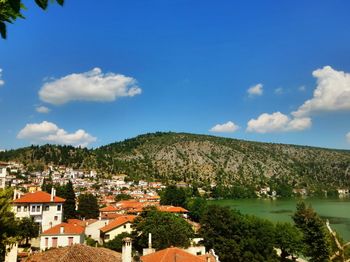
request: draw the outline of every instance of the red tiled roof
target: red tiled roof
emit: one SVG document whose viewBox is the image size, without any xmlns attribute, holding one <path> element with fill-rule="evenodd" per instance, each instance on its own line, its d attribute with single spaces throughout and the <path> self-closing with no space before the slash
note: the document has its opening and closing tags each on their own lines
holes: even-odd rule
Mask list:
<svg viewBox="0 0 350 262">
<path fill-rule="evenodd" d="M 78 219 L 68 219 L 67 222 L 69 224 L 74 224 L 72 225 L 76 224 L 80 226 L 85 227 L 88 225 L 89 225 L 97 221 L 97 219 L 80 220 Z"/>
<path fill-rule="evenodd" d="M 98 210 L 101 212 L 113 212 L 118 210 L 119 209 L 113 206 L 107 206 Z"/>
<path fill-rule="evenodd" d="M 206 262 L 207 255 L 200 256 L 196 256 L 189 253 L 181 249 L 175 247 L 173 248 L 169 248 L 158 251 L 154 253 L 143 256 L 141 256 L 141 261 L 144 262 L 175 262 L 173 261 L 180 262 Z"/>
<path fill-rule="evenodd" d="M 43 232 L 41 235 L 68 235 L 77 234 L 79 235 L 84 233 L 84 227 L 80 226 L 76 224 L 61 223 L 61 224 L 55 226 Z M 61 227 L 65 228 L 64 229 L 63 233 L 59 233 L 61 232 Z"/>
<path fill-rule="evenodd" d="M 61 203 L 65 202 L 65 199 L 56 196 L 54 197 L 54 201 L 51 202 L 51 196 L 49 193 L 41 191 L 38 191 L 34 193 L 28 193 L 24 195 L 20 198 L 13 201 L 13 203 Z"/>
<path fill-rule="evenodd" d="M 122 216 L 118 217 L 109 223 L 109 224 L 99 230 L 102 231 L 104 233 L 116 228 L 128 222 L 132 223 L 134 220 L 136 216 L 132 215 L 124 215 L 126 216 Z"/>
<path fill-rule="evenodd" d="M 189 211 L 181 207 L 169 206 L 160 206 L 159 205 L 158 210 L 163 212 L 178 213 L 188 213 Z"/>
</svg>

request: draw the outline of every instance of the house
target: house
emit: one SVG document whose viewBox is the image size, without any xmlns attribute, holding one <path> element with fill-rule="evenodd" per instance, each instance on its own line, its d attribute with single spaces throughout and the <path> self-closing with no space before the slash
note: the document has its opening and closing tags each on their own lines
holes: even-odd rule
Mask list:
<svg viewBox="0 0 350 262">
<path fill-rule="evenodd" d="M 99 215 L 102 219 L 102 217 L 106 217 L 110 214 L 118 214 L 120 211 L 120 209 L 114 206 L 108 206 L 104 207 L 100 209 L 99 208 L 100 213 Z"/>
<path fill-rule="evenodd" d="M 97 220 L 97 221 L 89 223 L 85 228 L 85 235 L 90 238 L 102 244 L 102 240 L 100 237 L 100 229 L 108 225 L 109 221 L 110 220 Z"/>
<path fill-rule="evenodd" d="M 156 262 L 154 261 L 171 262 L 175 261 L 178 262 L 214 262 L 218 261 L 216 256 L 214 254 L 210 253 L 202 255 L 195 255 L 188 252 L 182 249 L 175 247 L 170 247 L 172 248 L 167 248 L 147 255 L 141 256 L 140 259 L 141 262 Z"/>
<path fill-rule="evenodd" d="M 7 169 L 7 163 L 1 162 L 0 162 L 0 189 L 3 188 L 5 188 L 6 181 Z"/>
<path fill-rule="evenodd" d="M 125 215 L 123 216 L 117 217 L 117 218 L 111 221 L 105 226 L 100 229 L 101 234 L 101 238 L 102 238 L 104 242 L 108 242 L 108 241 L 113 239 L 118 235 L 125 232 L 127 233 L 131 233 L 132 231 L 132 224 L 136 216 L 132 215 Z"/>
<path fill-rule="evenodd" d="M 65 262 L 96 262 L 100 261 L 105 262 L 122 262 L 121 255 L 120 253 L 105 248 L 89 247 L 91 246 L 76 244 L 78 245 L 74 245 L 60 248 L 55 248 L 44 252 L 36 253 L 30 256 L 25 262 L 58 262 L 56 261 Z"/>
<path fill-rule="evenodd" d="M 40 249 L 43 250 L 50 248 L 62 247 L 69 246 L 75 244 L 83 244 L 85 239 L 84 228 L 85 227 L 75 224 L 61 223 L 43 232 L 40 236 Z"/>
<path fill-rule="evenodd" d="M 41 232 L 46 230 L 61 223 L 63 214 L 63 204 L 65 201 L 65 199 L 56 196 L 55 188 L 52 188 L 51 195 L 46 192 L 40 191 L 33 193 L 28 193 L 23 195 L 18 198 L 18 193 L 16 190 L 14 193 L 14 199 L 12 202 L 12 207 L 16 217 L 18 218 L 31 217 L 40 225 Z"/>
</svg>

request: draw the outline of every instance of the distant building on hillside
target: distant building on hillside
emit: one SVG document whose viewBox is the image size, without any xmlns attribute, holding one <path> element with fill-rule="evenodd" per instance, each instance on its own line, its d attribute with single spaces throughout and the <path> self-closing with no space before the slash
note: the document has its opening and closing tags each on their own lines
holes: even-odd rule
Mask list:
<svg viewBox="0 0 350 262">
<path fill-rule="evenodd" d="M 1 189 L 5 188 L 6 182 L 7 168 L 7 164 L 3 162 L 0 162 L 0 189 Z"/>
</svg>

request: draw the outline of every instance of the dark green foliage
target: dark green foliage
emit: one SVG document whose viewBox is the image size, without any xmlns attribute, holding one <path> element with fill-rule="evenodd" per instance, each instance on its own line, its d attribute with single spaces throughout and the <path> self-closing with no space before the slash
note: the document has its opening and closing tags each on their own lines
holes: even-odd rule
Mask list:
<svg viewBox="0 0 350 262">
<path fill-rule="evenodd" d="M 127 194 L 122 193 L 115 196 L 115 201 L 117 202 L 123 200 L 127 200 L 132 198 L 131 196 Z"/>
<path fill-rule="evenodd" d="M 6 250 L 6 245 L 14 243 L 18 234 L 17 229 L 17 223 L 14 214 L 11 210 L 11 202 L 13 193 L 11 189 L 0 189 L 0 261 L 4 261 Z"/>
<path fill-rule="evenodd" d="M 162 205 L 167 205 L 180 206 L 186 208 L 186 200 L 187 198 L 185 190 L 181 188 L 179 188 L 174 185 L 171 185 L 167 187 L 166 188 L 160 195 L 161 196 L 160 203 Z"/>
<path fill-rule="evenodd" d="M 22 0 L 4 0 L 0 1 L 0 33 L 2 38 L 6 39 L 7 35 L 6 25 L 5 22 L 9 23 L 13 23 L 17 18 L 24 18 L 24 17 L 21 13 L 21 9 L 25 8 L 22 2 Z M 35 0 L 36 4 L 41 8 L 44 10 L 46 10 L 48 6 L 48 0 Z M 58 4 L 62 6 L 64 4 L 64 0 L 56 0 Z"/>
<path fill-rule="evenodd" d="M 78 215 L 82 218 L 88 219 L 93 218 L 97 218 L 99 215 L 99 209 L 97 201 L 97 199 L 94 195 L 90 194 L 81 194 L 78 198 Z"/>
<path fill-rule="evenodd" d="M 205 199 L 204 198 L 196 197 L 198 198 L 193 198 L 188 200 L 187 203 L 187 208 L 189 211 L 189 215 L 192 221 L 199 222 L 203 215 L 206 211 L 207 207 L 207 203 Z"/>
<path fill-rule="evenodd" d="M 256 217 L 243 215 L 237 211 L 233 211 L 226 207 L 221 207 L 212 205 L 208 207 L 201 221 L 201 234 L 204 238 L 204 244 L 207 249 L 214 249 L 222 262 L 241 261 L 253 262 L 256 261 L 278 261 L 273 247 L 274 239 L 274 228 L 272 223 Z"/>
<path fill-rule="evenodd" d="M 75 195 L 72 183 L 69 179 L 69 181 L 64 187 L 63 194 L 62 192 L 62 197 L 66 200 L 63 205 L 64 217 L 64 221 L 66 221 L 68 219 L 76 218 L 77 216 L 76 206 Z"/>
<path fill-rule="evenodd" d="M 310 206 L 306 206 L 305 202 L 299 202 L 297 205 L 297 209 L 293 216 L 293 219 L 296 226 L 303 234 L 303 242 L 305 246 L 304 252 L 305 256 L 309 257 L 309 261 L 314 262 L 320 262 L 329 261 L 331 250 L 331 246 L 330 237 L 326 228 L 325 224 L 315 211 Z"/>
<path fill-rule="evenodd" d="M 17 233 L 20 237 L 26 241 L 26 244 L 29 244 L 28 243 L 31 238 L 35 238 L 38 237 L 39 233 L 39 224 L 34 222 L 34 220 L 33 218 L 23 217 L 18 223 L 18 233 Z"/>
<path fill-rule="evenodd" d="M 183 247 L 188 247 L 190 243 L 190 238 L 193 237 L 194 233 L 191 225 L 182 218 L 170 213 L 157 211 L 156 209 L 148 209 L 143 212 L 140 216 L 135 219 L 134 224 L 134 228 L 133 239 L 135 239 L 135 244 L 136 248 L 140 250 L 148 245 L 148 234 L 151 233 L 152 235 L 152 247 L 156 248 L 157 250 L 167 248 L 172 246 Z"/>
<path fill-rule="evenodd" d="M 293 255 L 292 256 L 296 257 L 302 254 L 303 247 L 302 240 L 302 235 L 300 231 L 293 225 L 290 223 L 277 223 L 275 227 L 275 247 L 279 248 L 281 251 L 281 261 L 289 261 L 285 259 L 287 258 L 286 257 Z"/>
<path fill-rule="evenodd" d="M 128 233 L 124 232 L 118 235 L 113 239 L 104 244 L 103 246 L 109 249 L 119 252 L 123 251 L 122 250 L 123 241 L 122 240 L 126 237 L 132 237 L 132 235 Z"/>
</svg>

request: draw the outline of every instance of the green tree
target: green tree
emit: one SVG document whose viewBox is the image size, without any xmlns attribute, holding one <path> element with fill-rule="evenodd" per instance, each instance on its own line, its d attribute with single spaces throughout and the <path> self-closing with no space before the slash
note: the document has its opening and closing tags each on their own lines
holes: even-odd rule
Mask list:
<svg viewBox="0 0 350 262">
<path fill-rule="evenodd" d="M 296 257 L 302 254 L 303 247 L 302 240 L 302 235 L 300 231 L 293 225 L 292 224 L 287 222 L 285 223 L 280 223 L 280 222 L 276 224 L 275 229 L 275 247 L 279 248 L 281 251 L 281 261 L 289 261 L 285 258 L 289 256 Z"/>
<path fill-rule="evenodd" d="M 87 219 L 93 218 L 97 218 L 99 215 L 99 209 L 97 201 L 97 199 L 94 195 L 90 194 L 81 194 L 78 198 L 78 213 L 80 217 Z"/>
<path fill-rule="evenodd" d="M 27 242 L 25 243 L 28 244 L 28 243 L 31 238 L 35 238 L 38 237 L 39 233 L 39 224 L 35 222 L 33 218 L 23 217 L 18 223 L 18 235 Z"/>
<path fill-rule="evenodd" d="M 14 23 L 17 18 L 26 18 L 22 15 L 21 11 L 26 8 L 25 7 L 21 0 L 1 0 L 0 3 L 0 32 L 1 36 L 5 39 L 7 37 L 7 33 L 6 22 L 9 23 Z M 48 6 L 48 0 L 35 0 L 36 3 L 41 9 L 46 10 Z M 57 3 L 62 6 L 64 4 L 64 0 L 56 0 Z"/>
<path fill-rule="evenodd" d="M 141 213 L 141 215 L 135 219 L 134 224 L 134 229 L 133 238 L 136 239 L 135 243 L 137 247 L 141 248 L 147 246 L 148 240 L 148 234 L 151 233 L 152 235 L 152 246 L 157 249 L 162 249 L 167 248 L 171 246 L 184 247 L 188 247 L 190 243 L 190 238 L 193 237 L 194 232 L 190 224 L 182 218 L 170 213 L 157 211 L 155 208 L 150 208 Z"/>
<path fill-rule="evenodd" d="M 64 190 L 62 197 L 66 200 L 63 205 L 64 216 L 64 220 L 75 218 L 77 217 L 76 204 L 75 198 L 75 194 L 72 182 L 69 179 L 69 182 L 65 185 Z"/>
<path fill-rule="evenodd" d="M 180 206 L 186 208 L 186 201 L 187 199 L 185 190 L 181 188 L 179 188 L 174 185 L 169 185 L 161 194 L 160 204 L 163 205 L 167 205 Z"/>
<path fill-rule="evenodd" d="M 272 223 L 262 219 L 252 216 L 248 216 L 240 214 L 239 211 L 231 210 L 227 207 L 221 207 L 214 205 L 209 205 L 201 220 L 201 227 L 200 232 L 204 239 L 204 244 L 207 249 L 213 249 L 216 251 L 222 262 L 241 261 L 253 262 L 264 261 L 276 261 L 277 259 L 273 246 L 274 242 L 274 228 Z"/>
<path fill-rule="evenodd" d="M 189 199 L 187 203 L 187 208 L 189 211 L 189 215 L 192 220 L 196 222 L 199 222 L 205 212 L 207 208 L 207 202 L 204 198 L 198 197 L 197 198 Z"/>
<path fill-rule="evenodd" d="M 10 189 L 0 189 L 0 261 L 4 261 L 4 259 L 6 252 L 6 245 L 10 245 L 16 242 L 17 236 L 18 235 L 17 228 L 17 223 L 14 214 L 11 210 L 12 190 Z"/>
<path fill-rule="evenodd" d="M 313 210 L 311 206 L 306 206 L 305 202 L 299 202 L 297 205 L 296 211 L 293 216 L 294 224 L 295 222 L 296 227 L 300 229 L 303 234 L 302 240 L 305 245 L 304 254 L 311 259 L 308 261 L 315 262 L 320 262 L 329 261 L 330 258 L 331 248 L 330 236 L 327 231 L 325 224 L 315 211 Z"/>
<path fill-rule="evenodd" d="M 127 194 L 122 193 L 115 196 L 115 201 L 118 202 L 122 200 L 127 200 L 132 198 L 131 196 Z"/>
<path fill-rule="evenodd" d="M 115 251 L 120 252 L 122 251 L 123 239 L 126 237 L 132 237 L 132 235 L 126 232 L 124 232 L 118 235 L 113 239 L 104 244 L 104 247 Z"/>
</svg>

